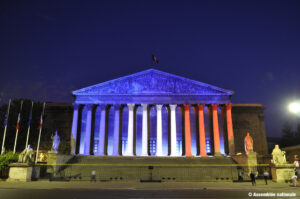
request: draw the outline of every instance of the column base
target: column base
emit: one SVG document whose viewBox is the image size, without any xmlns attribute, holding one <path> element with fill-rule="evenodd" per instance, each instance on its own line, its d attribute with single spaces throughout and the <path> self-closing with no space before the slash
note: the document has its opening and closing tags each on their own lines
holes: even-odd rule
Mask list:
<svg viewBox="0 0 300 199">
<path fill-rule="evenodd" d="M 145 157 L 150 155 L 147 154 L 142 154 L 139 156 L 144 156 Z"/>
<path fill-rule="evenodd" d="M 200 157 L 208 157 L 208 155 L 206 154 L 200 154 Z"/>
<path fill-rule="evenodd" d="M 215 152 L 214 155 L 215 156 L 219 157 L 223 155 L 219 152 Z"/>
<path fill-rule="evenodd" d="M 176 154 L 170 154 L 170 157 L 178 157 L 180 155 Z"/>
<path fill-rule="evenodd" d="M 124 154 L 124 156 L 134 156 L 134 154 Z"/>
</svg>

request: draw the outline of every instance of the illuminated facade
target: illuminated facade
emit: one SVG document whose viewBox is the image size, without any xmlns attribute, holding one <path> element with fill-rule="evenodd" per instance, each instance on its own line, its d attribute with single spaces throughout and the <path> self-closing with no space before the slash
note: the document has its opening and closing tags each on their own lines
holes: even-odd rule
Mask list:
<svg viewBox="0 0 300 199">
<path fill-rule="evenodd" d="M 197 156 L 204 157 L 208 155 L 234 155 L 234 138 L 231 111 L 231 97 L 234 92 L 207 84 L 153 69 L 141 72 L 74 91 L 75 98 L 71 138 L 76 145 L 73 153 L 82 155 L 117 156 L 183 156 L 188 157 Z"/>
</svg>

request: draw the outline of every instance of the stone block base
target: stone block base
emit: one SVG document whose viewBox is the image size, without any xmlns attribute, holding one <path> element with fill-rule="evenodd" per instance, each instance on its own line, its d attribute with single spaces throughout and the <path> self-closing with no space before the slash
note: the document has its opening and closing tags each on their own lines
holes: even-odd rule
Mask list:
<svg viewBox="0 0 300 199">
<path fill-rule="evenodd" d="M 287 180 L 291 180 L 291 178 L 294 174 L 295 173 L 294 168 L 279 168 L 273 167 L 272 169 L 271 167 L 272 176 L 272 180 L 275 182 L 285 182 Z"/>
<path fill-rule="evenodd" d="M 22 181 L 26 182 L 31 181 L 32 176 L 32 172 L 33 168 L 32 166 L 22 165 L 11 165 L 10 168 L 9 172 L 9 176 L 8 181 Z"/>
</svg>

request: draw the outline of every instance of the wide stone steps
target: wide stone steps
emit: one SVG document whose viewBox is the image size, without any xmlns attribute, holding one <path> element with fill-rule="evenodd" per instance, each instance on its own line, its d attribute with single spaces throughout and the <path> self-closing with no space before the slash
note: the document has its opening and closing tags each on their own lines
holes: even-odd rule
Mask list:
<svg viewBox="0 0 300 199">
<path fill-rule="evenodd" d="M 149 180 L 176 181 L 221 181 L 236 180 L 238 175 L 236 163 L 229 157 L 219 156 L 221 157 L 193 157 L 189 158 L 181 157 L 127 157 L 119 156 L 121 157 L 107 156 L 65 156 L 57 155 L 57 166 L 53 166 L 54 176 L 75 180 L 90 180 L 92 170 L 96 171 L 97 180 L 134 180 L 132 181 Z"/>
</svg>

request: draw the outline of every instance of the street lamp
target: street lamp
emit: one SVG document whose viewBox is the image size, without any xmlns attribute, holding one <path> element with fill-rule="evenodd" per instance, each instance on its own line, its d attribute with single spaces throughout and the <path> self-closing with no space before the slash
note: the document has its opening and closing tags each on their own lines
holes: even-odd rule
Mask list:
<svg viewBox="0 0 300 199">
<path fill-rule="evenodd" d="M 300 112 L 300 102 L 298 101 L 290 103 L 288 107 L 289 111 L 295 114 L 299 114 Z"/>
</svg>

